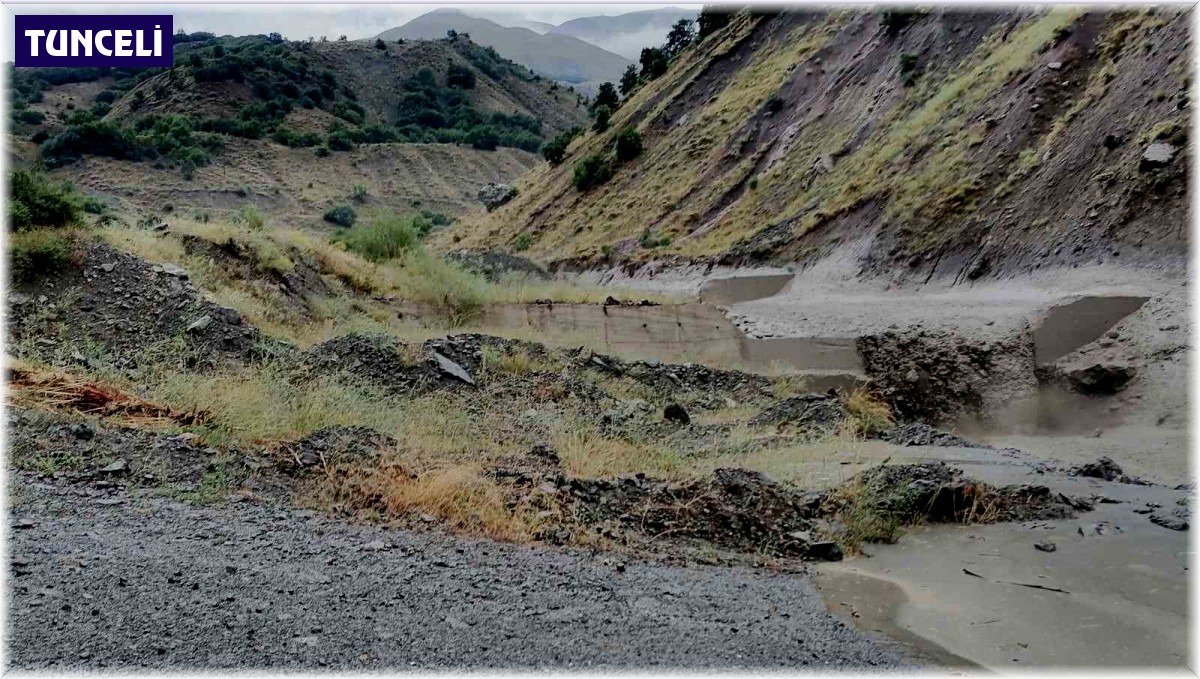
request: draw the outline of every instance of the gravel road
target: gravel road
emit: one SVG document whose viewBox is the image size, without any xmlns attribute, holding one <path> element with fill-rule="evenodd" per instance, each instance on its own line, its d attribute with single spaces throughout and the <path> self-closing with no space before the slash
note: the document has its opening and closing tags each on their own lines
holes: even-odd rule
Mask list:
<svg viewBox="0 0 1200 679">
<path fill-rule="evenodd" d="M 209 510 L 151 496 L 99 499 L 78 488 L 56 487 L 16 473 L 10 475 L 8 664 L 16 669 L 253 668 L 281 669 L 687 667 L 697 668 L 912 667 L 893 643 L 867 637 L 828 614 L 807 576 L 724 567 L 676 567 L 634 561 L 622 567 L 614 554 L 511 545 L 352 524 L 298 510 L 245 503 Z"/>
</svg>

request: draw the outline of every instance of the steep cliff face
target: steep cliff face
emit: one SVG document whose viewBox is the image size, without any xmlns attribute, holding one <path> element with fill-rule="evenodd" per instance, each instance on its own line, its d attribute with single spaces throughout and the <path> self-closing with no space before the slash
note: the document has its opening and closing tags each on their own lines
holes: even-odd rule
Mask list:
<svg viewBox="0 0 1200 679">
<path fill-rule="evenodd" d="M 643 261 L 810 264 L 835 250 L 851 252 L 864 273 L 909 278 L 975 278 L 1112 259 L 1181 268 L 1186 256 L 1190 14 L 1182 9 L 1091 13 L 1055 9 L 1032 12 L 834 12 L 737 15 L 725 28 L 683 51 L 664 76 L 643 85 L 615 112 L 610 130 L 586 133 L 570 145 L 564 164 L 537 168 L 522 180 L 518 199 L 489 215 L 477 214 L 438 238 L 444 248 L 525 247 L 536 257 L 579 267 Z M 640 131 L 645 149 L 636 160 L 615 164 L 612 179 L 583 193 L 571 183 L 574 164 L 590 154 L 611 154 L 617 132 L 628 126 Z"/>
</svg>

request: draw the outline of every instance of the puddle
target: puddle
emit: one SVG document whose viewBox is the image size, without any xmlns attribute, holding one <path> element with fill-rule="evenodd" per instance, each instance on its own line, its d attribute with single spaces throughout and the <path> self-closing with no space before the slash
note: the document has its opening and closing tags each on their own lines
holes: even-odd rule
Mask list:
<svg viewBox="0 0 1200 679">
<path fill-rule="evenodd" d="M 786 274 L 750 275 L 708 279 L 700 288 L 700 299 L 705 303 L 726 307 L 739 303 L 770 297 L 782 291 L 794 277 L 791 273 Z"/>
<path fill-rule="evenodd" d="M 1149 298 L 1139 296 L 1087 296 L 1068 303 L 1052 307 L 1034 327 L 1033 334 L 1036 361 L 1040 366 L 1052 362 L 1097 339 L 1122 320 L 1139 309 Z"/>
</svg>

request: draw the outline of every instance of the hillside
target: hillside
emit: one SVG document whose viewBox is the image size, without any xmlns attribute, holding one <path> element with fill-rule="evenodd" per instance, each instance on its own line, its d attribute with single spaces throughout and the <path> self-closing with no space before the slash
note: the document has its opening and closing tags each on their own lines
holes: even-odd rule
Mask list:
<svg viewBox="0 0 1200 679">
<path fill-rule="evenodd" d="M 657 46 L 662 43 L 673 24 L 680 19 L 696 20 L 698 11 L 672 7 L 658 9 L 630 12 L 614 16 L 602 16 L 582 17 L 566 21 L 551 29 L 551 33 L 571 36 L 598 46 L 635 62 L 639 59 L 643 47 Z"/>
<path fill-rule="evenodd" d="M 1174 9 L 1102 13 L 1059 10 L 1030 12 L 867 12 L 742 14 L 674 59 L 665 75 L 642 86 L 614 113 L 610 130 L 575 139 L 560 167 L 544 165 L 522 178 L 520 197 L 500 210 L 466 219 L 439 241 L 448 247 L 512 247 L 519 237 L 533 257 L 580 266 L 661 260 L 668 262 L 810 264 L 835 250 L 865 272 L 919 279 L 960 278 L 1108 260 L 1181 266 L 1186 253 L 1186 176 L 1188 12 Z M 614 167 L 612 179 L 582 193 L 571 182 L 576 162 L 591 154 L 610 154 L 616 133 L 629 125 L 640 131 L 645 149 L 636 159 Z"/>
<path fill-rule="evenodd" d="M 493 48 L 500 54 L 547 78 L 572 84 L 597 83 L 607 81 L 616 82 L 630 61 L 622 57 L 571 36 L 553 33 L 541 34 L 527 28 L 502 26 L 490 20 L 473 17 L 456 10 L 438 10 L 421 16 L 401 26 L 384 31 L 376 36 L 391 43 L 400 38 L 431 40 L 445 37 L 450 30 L 468 34 L 473 42 Z"/>
</svg>

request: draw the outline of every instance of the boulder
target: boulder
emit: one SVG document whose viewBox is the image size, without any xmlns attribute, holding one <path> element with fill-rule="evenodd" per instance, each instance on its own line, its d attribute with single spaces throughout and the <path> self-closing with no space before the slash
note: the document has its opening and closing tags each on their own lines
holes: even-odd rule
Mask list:
<svg viewBox="0 0 1200 679">
<path fill-rule="evenodd" d="M 1169 166 L 1173 161 L 1177 151 L 1176 147 L 1170 144 L 1160 142 L 1149 145 L 1144 151 L 1140 159 L 1139 169 L 1143 171 L 1158 169 Z"/>
<path fill-rule="evenodd" d="M 1135 368 L 1128 366 L 1105 364 L 1096 364 L 1087 368 L 1071 371 L 1066 376 L 1069 383 L 1074 390 L 1087 395 L 1111 395 L 1122 391 L 1136 374 Z"/>
<path fill-rule="evenodd" d="M 663 413 L 663 417 L 667 421 L 675 422 L 679 424 L 686 425 L 690 423 L 690 417 L 684 408 L 677 404 L 673 403 L 666 406 Z"/>
<path fill-rule="evenodd" d="M 510 185 L 497 183 L 489 183 L 480 188 L 478 194 L 478 198 L 489 212 L 505 204 L 517 195 L 517 190 Z"/>
</svg>

